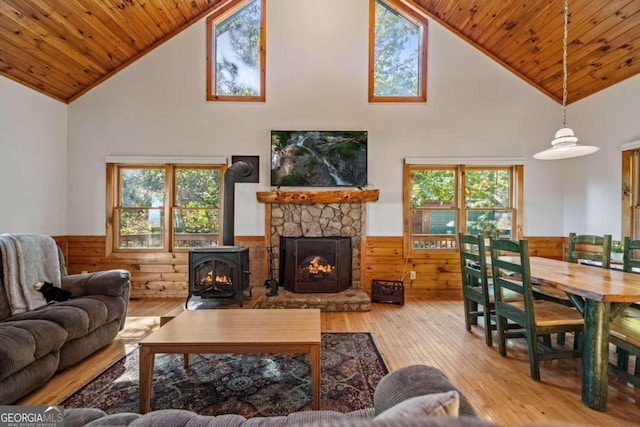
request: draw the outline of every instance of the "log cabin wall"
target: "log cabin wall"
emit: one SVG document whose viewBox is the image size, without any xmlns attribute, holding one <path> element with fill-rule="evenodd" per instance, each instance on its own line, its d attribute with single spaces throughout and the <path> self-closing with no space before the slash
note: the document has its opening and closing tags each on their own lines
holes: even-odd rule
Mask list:
<svg viewBox="0 0 640 427">
<path fill-rule="evenodd" d="M 393 280 L 402 280 L 403 272 L 407 272 L 404 277 L 405 292 L 427 292 L 440 293 L 461 291 L 460 263 L 458 252 L 450 250 L 431 251 L 426 259 L 423 254 L 420 258 L 410 258 L 406 261 L 403 257 L 403 237 L 374 237 L 368 236 L 364 245 L 363 254 L 365 267 L 362 273 L 362 283 L 364 288 L 370 291 L 372 279 Z M 530 256 L 538 256 L 557 259 L 564 259 L 566 243 L 566 237 L 525 237 L 529 242 Z M 408 274 L 412 270 L 416 271 L 416 280 L 411 281 Z"/>
<path fill-rule="evenodd" d="M 105 236 L 60 236 L 54 238 L 64 253 L 69 274 L 76 274 L 84 271 L 91 272 L 113 269 L 125 269 L 131 272 L 131 298 L 159 298 L 186 297 L 188 293 L 188 252 L 162 253 L 155 252 L 125 253 L 111 253 L 107 258 L 105 247 L 106 240 Z M 250 269 L 250 282 L 252 287 L 263 286 L 268 273 L 265 261 L 264 236 L 235 236 L 235 241 L 237 245 L 249 247 Z"/>
<path fill-rule="evenodd" d="M 188 292 L 188 252 L 168 253 L 112 253 L 109 257 L 105 257 L 105 244 L 106 240 L 104 236 L 60 236 L 54 238 L 64 253 L 69 273 L 74 274 L 86 271 L 91 272 L 112 269 L 125 269 L 131 271 L 132 281 L 131 298 L 186 297 Z M 389 237 L 367 236 L 362 243 L 362 287 L 370 293 L 371 279 L 401 280 L 403 271 L 407 272 L 404 282 L 407 293 L 436 292 L 459 292 L 461 288 L 459 260 L 457 252 L 451 251 L 434 252 L 429 258 L 411 259 L 405 260 L 402 256 L 402 237 Z M 264 236 L 236 236 L 236 245 L 249 246 L 251 275 L 250 280 L 252 287 L 263 286 L 268 274 Z M 530 255 L 559 259 L 563 259 L 566 252 L 566 237 L 529 237 Z M 412 282 L 407 278 L 409 270 L 415 270 L 417 279 Z"/>
</svg>

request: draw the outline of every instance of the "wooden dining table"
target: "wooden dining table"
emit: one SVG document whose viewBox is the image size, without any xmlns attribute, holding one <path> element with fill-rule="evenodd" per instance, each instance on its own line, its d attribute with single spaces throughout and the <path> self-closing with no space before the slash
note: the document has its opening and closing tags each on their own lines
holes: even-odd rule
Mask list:
<svg viewBox="0 0 640 427">
<path fill-rule="evenodd" d="M 568 296 L 584 317 L 583 352 L 582 401 L 590 408 L 600 411 L 605 411 L 607 406 L 609 356 L 609 337 L 611 320 L 621 314 L 631 303 L 640 301 L 640 274 L 631 273 L 539 257 L 530 257 L 530 267 L 533 284 L 551 286 L 566 292 Z"/>
</svg>

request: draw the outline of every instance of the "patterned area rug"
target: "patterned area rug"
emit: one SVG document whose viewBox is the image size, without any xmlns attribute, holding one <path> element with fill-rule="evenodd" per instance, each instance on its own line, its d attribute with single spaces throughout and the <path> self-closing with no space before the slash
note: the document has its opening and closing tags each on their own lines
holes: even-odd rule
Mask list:
<svg viewBox="0 0 640 427">
<path fill-rule="evenodd" d="M 156 354 L 151 407 L 155 410 L 171 408 L 186 409 L 203 415 L 238 414 L 246 417 L 284 415 L 297 411 L 311 409 L 310 367 L 308 354 L 214 354 L 194 355 L 192 365 L 185 370 L 181 354 Z M 321 409 L 347 412 L 373 406 L 373 393 L 378 382 L 388 371 L 370 333 L 323 333 L 321 339 Z M 138 412 L 138 351 L 134 350 L 61 404 L 66 408 L 77 407 L 98 407 L 109 413 L 128 412 Z"/>
</svg>

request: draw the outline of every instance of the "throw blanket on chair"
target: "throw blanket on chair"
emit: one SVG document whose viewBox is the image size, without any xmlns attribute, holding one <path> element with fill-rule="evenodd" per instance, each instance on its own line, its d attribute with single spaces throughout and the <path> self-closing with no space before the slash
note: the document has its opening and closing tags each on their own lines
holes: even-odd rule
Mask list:
<svg viewBox="0 0 640 427">
<path fill-rule="evenodd" d="M 47 304 L 46 300 L 41 292 L 37 291 L 34 286 L 38 282 L 52 282 L 56 287 L 61 287 L 61 273 L 57 245 L 51 237 L 45 235 L 31 234 L 0 234 L 0 251 L 2 256 L 3 280 L 12 315 L 18 314 L 38 308 Z"/>
</svg>

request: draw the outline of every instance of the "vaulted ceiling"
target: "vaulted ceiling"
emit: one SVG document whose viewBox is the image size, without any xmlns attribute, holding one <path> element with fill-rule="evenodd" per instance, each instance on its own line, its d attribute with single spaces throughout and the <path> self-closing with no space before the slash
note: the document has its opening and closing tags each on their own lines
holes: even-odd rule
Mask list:
<svg viewBox="0 0 640 427">
<path fill-rule="evenodd" d="M 239 0 L 0 0 L 0 74 L 64 102 L 70 102 L 201 18 L 217 9 L 228 6 Z M 420 12 L 443 25 L 546 94 L 559 101 L 562 97 L 562 67 L 563 1 L 557 0 L 402 0 Z M 568 101 L 574 102 L 617 83 L 640 72 L 640 0 L 570 0 L 568 64 Z"/>
</svg>

